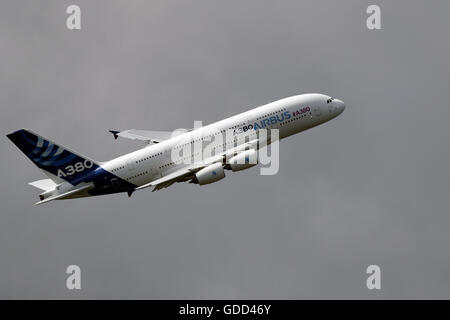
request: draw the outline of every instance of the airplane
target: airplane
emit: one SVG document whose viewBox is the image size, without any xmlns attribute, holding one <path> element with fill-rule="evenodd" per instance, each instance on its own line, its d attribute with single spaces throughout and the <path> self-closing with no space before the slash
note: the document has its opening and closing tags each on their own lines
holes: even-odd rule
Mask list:
<svg viewBox="0 0 450 320">
<path fill-rule="evenodd" d="M 206 185 L 225 178 L 225 170 L 240 171 L 256 165 L 258 161 L 251 160 L 259 149 L 272 143 L 270 134 L 271 130 L 278 130 L 278 135 L 280 140 L 326 122 L 340 115 L 345 109 L 344 101 L 322 94 L 313 93 L 293 96 L 278 100 L 211 124 L 190 130 L 164 131 L 154 131 L 130 129 L 121 131 L 110 130 L 115 139 L 120 138 L 144 141 L 145 147 L 106 162 L 96 161 L 39 135 L 30 130 L 21 129 L 6 136 L 38 167 L 46 174 L 48 178 L 28 183 L 32 186 L 43 191 L 39 196 L 40 201 L 36 205 L 55 200 L 68 199 L 125 192 L 130 196 L 136 190 L 153 187 L 153 191 L 168 187 L 176 182 L 189 182 L 201 185 Z M 193 145 L 199 146 L 200 150 L 204 150 L 211 139 L 225 136 L 219 140 L 220 151 L 199 161 L 195 153 L 199 153 Z M 174 151 L 187 151 L 182 158 L 174 161 Z M 263 132 L 269 132 L 264 142 L 261 137 Z"/>
</svg>

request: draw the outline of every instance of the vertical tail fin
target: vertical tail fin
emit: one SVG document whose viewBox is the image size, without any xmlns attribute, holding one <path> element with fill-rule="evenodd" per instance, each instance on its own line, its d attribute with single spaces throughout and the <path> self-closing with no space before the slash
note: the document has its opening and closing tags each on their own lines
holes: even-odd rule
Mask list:
<svg viewBox="0 0 450 320">
<path fill-rule="evenodd" d="M 44 138 L 37 134 L 29 130 L 22 129 L 7 135 L 7 136 L 34 164 L 46 172 L 57 177 L 75 185 L 81 181 L 80 179 L 99 167 L 98 163 L 93 160 L 86 157 Z"/>
</svg>

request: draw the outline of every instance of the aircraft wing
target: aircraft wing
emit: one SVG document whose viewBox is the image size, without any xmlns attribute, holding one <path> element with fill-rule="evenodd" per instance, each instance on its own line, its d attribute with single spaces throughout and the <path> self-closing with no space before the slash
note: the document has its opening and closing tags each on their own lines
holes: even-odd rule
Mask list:
<svg viewBox="0 0 450 320">
<path fill-rule="evenodd" d="M 171 185 L 176 182 L 180 182 L 189 180 L 193 175 L 195 171 L 196 170 L 192 170 L 185 168 L 183 168 L 167 175 L 163 177 L 146 184 L 138 187 L 135 189 L 137 190 L 149 187 L 153 187 L 155 188 L 151 191 L 153 192 L 160 189 L 165 188 Z"/>
<path fill-rule="evenodd" d="M 143 189 L 149 187 L 154 187 L 153 192 L 163 188 L 169 187 L 171 185 L 176 182 L 184 182 L 190 180 L 194 177 L 196 172 L 204 168 L 209 165 L 214 163 L 223 161 L 224 155 L 220 154 L 209 158 L 199 163 L 177 170 L 147 184 L 137 187 L 136 190 Z"/>
<path fill-rule="evenodd" d="M 173 131 L 153 131 L 147 130 L 131 129 L 120 131 L 112 130 L 108 130 L 113 134 L 115 139 L 119 137 L 128 139 L 133 140 L 139 140 L 143 141 L 147 143 L 158 143 L 162 141 L 166 140 L 188 131 L 188 130 L 184 129 L 180 129 Z"/>
<path fill-rule="evenodd" d="M 196 172 L 214 163 L 222 162 L 228 157 L 233 156 L 238 153 L 244 151 L 249 148 L 256 148 L 258 143 L 256 139 L 236 147 L 213 156 L 203 161 L 175 171 L 144 185 L 137 187 L 135 190 L 143 189 L 149 187 L 154 187 L 153 192 L 158 190 L 164 188 L 168 187 L 176 182 L 184 182 L 190 180 L 194 177 Z"/>
</svg>

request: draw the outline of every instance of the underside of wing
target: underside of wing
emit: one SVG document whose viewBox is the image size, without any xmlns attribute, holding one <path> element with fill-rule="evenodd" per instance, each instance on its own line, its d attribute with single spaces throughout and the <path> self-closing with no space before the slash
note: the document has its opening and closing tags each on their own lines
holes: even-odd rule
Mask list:
<svg viewBox="0 0 450 320">
<path fill-rule="evenodd" d="M 185 168 L 176 171 L 156 180 L 136 188 L 136 190 L 137 190 L 149 187 L 154 187 L 152 191 L 152 192 L 168 187 L 176 182 L 184 182 L 189 180 L 193 178 L 196 170 L 194 169 L 185 169 Z"/>
<path fill-rule="evenodd" d="M 195 173 L 213 163 L 223 162 L 224 156 L 222 155 L 217 155 L 206 160 L 175 171 L 164 176 L 158 179 L 144 185 L 137 187 L 136 190 L 143 189 L 149 187 L 154 187 L 152 192 L 168 187 L 176 182 L 184 182 L 192 180 L 195 176 Z"/>
<path fill-rule="evenodd" d="M 168 187 L 177 182 L 183 182 L 190 181 L 192 182 L 195 177 L 195 175 L 198 171 L 211 165 L 217 163 L 221 163 L 225 165 L 227 159 L 240 153 L 251 148 L 257 148 L 258 140 L 253 140 L 251 141 L 208 158 L 201 162 L 193 164 L 181 169 L 177 170 L 151 182 L 136 188 L 138 190 L 150 187 L 154 187 L 152 192 Z"/>
</svg>

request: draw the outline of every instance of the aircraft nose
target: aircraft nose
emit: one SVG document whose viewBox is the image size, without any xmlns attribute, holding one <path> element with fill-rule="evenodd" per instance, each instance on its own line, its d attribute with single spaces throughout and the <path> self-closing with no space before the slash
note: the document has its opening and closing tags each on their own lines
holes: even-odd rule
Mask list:
<svg viewBox="0 0 450 320">
<path fill-rule="evenodd" d="M 333 102 L 336 106 L 338 113 L 338 114 L 342 113 L 345 109 L 345 105 L 343 101 L 338 99 L 334 99 Z"/>
</svg>

